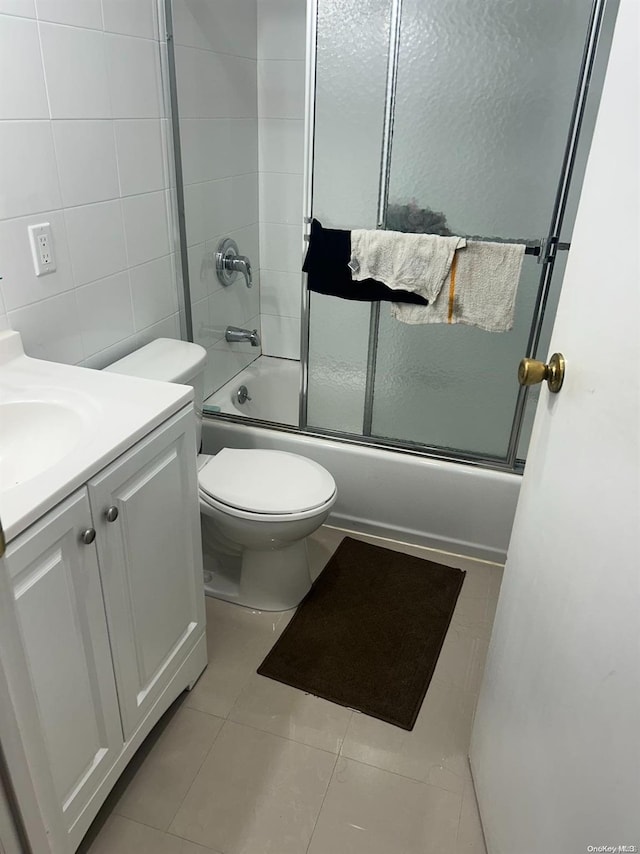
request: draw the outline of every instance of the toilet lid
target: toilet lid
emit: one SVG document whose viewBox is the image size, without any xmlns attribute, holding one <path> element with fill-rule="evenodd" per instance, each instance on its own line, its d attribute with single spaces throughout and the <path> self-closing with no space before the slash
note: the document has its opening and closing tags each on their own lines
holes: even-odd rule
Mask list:
<svg viewBox="0 0 640 854">
<path fill-rule="evenodd" d="M 224 448 L 199 471 L 199 487 L 203 492 L 218 501 L 239 509 L 257 513 L 296 513 L 321 506 L 331 499 L 336 489 L 335 481 L 329 472 L 317 463 L 307 458 L 281 451 L 254 449 L 228 449 Z"/>
</svg>

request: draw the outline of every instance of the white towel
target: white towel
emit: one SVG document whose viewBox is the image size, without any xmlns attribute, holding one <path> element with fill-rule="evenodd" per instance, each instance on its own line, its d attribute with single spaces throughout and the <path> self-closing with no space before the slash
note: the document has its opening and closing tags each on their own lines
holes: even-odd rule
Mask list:
<svg viewBox="0 0 640 854">
<path fill-rule="evenodd" d="M 474 325 L 491 332 L 507 331 L 512 329 L 516 295 L 525 248 L 524 244 L 467 241 L 466 248 L 458 249 L 445 286 L 436 300 L 427 306 L 398 303 L 392 303 L 391 310 L 392 316 L 403 322 L 411 324 L 445 323 Z"/>
<path fill-rule="evenodd" d="M 466 245 L 466 239 L 461 237 L 444 237 L 436 235 L 405 233 L 381 230 L 352 230 L 351 235 L 351 259 L 349 264 L 353 280 L 375 279 L 392 289 L 400 289 L 416 292 L 431 302 L 436 299 L 450 270 L 455 251 L 459 247 Z"/>
</svg>

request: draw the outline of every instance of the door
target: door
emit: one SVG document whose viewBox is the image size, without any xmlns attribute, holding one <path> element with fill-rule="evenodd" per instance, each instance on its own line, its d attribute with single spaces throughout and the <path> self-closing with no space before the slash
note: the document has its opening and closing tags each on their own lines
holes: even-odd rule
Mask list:
<svg viewBox="0 0 640 854">
<path fill-rule="evenodd" d="M 638 851 L 640 847 L 640 674 L 639 425 L 638 194 L 638 8 L 634 0 L 622 0 L 602 99 L 551 346 L 566 355 L 567 369 L 564 387 L 557 396 L 543 389 L 522 486 L 472 738 L 471 762 L 489 854 L 581 854 L 590 850 Z"/>
<path fill-rule="evenodd" d="M 125 739 L 129 739 L 164 689 L 204 630 L 204 595 L 193 409 L 189 407 L 150 435 L 89 483 L 89 492 L 97 534 L 98 547 Z"/>
<path fill-rule="evenodd" d="M 26 662 L 26 674 L 7 662 L 5 667 L 17 719 L 21 724 L 26 753 L 32 774 L 39 784 L 50 775 L 50 786 L 45 797 L 54 801 L 66 831 L 70 831 L 92 796 L 117 759 L 123 744 L 123 740 L 95 545 L 80 542 L 80 533 L 91 525 L 89 502 L 84 488 L 65 501 L 8 546 L 4 559 L 12 588 L 21 641 Z M 3 657 L 9 655 L 14 642 L 10 621 L 3 621 L 0 638 Z M 47 766 L 43 770 L 40 759 L 43 745 Z M 29 690 L 25 694 L 25 676 Z"/>
</svg>

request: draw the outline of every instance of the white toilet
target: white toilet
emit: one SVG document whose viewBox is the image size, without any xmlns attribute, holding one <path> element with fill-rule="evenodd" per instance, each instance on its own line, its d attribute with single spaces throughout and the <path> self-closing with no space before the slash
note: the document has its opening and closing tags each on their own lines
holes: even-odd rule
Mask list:
<svg viewBox="0 0 640 854">
<path fill-rule="evenodd" d="M 202 527 L 206 593 L 210 595 L 256 609 L 278 611 L 295 607 L 310 589 L 311 583 L 305 538 L 324 523 L 337 497 L 335 481 L 329 472 L 314 461 L 298 455 L 274 450 L 224 448 L 214 456 L 198 455 L 199 493 Z M 105 370 L 150 379 L 193 385 L 197 422 L 197 447 L 200 447 L 206 352 L 200 345 L 161 337 L 109 366 Z"/>
</svg>

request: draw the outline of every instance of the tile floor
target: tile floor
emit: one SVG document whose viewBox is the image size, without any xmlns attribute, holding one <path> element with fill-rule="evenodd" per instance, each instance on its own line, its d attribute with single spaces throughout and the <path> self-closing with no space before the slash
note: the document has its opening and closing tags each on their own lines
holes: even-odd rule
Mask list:
<svg viewBox="0 0 640 854">
<path fill-rule="evenodd" d="M 183 694 L 153 731 L 117 785 L 79 849 L 86 854 L 436 854 L 486 854 L 467 758 L 472 720 L 501 579 L 501 568 L 363 535 L 364 540 L 467 569 L 467 575 L 439 661 L 414 730 L 409 732 L 256 675 L 256 669 L 293 614 L 258 613 L 207 597 L 209 665 L 192 692 Z M 345 534 L 325 526 L 309 540 L 313 573 L 319 573 Z"/>
</svg>

